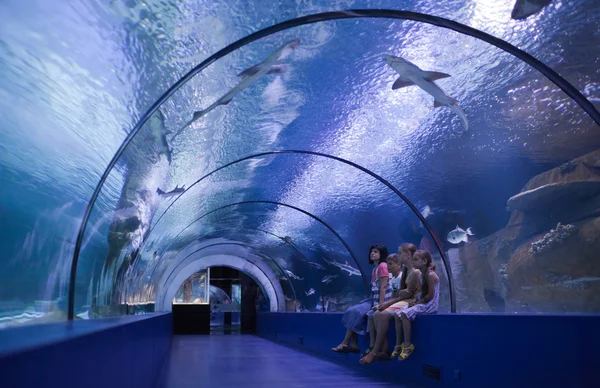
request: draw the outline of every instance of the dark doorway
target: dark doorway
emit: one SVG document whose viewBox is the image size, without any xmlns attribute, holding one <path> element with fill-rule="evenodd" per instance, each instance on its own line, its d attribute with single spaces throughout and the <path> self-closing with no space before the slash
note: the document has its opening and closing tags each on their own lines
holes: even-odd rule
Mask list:
<svg viewBox="0 0 600 388">
<path fill-rule="evenodd" d="M 227 267 L 210 267 L 211 305 L 213 316 L 211 326 L 211 334 L 256 334 L 256 321 L 257 311 L 269 311 L 269 302 L 261 288 L 251 277 L 240 271 Z M 220 291 L 227 294 L 227 299 Z"/>
<path fill-rule="evenodd" d="M 241 329 L 240 325 L 241 313 L 240 279 L 240 271 L 229 267 L 210 267 L 210 295 L 211 317 L 211 334 L 239 334 Z"/>
<path fill-rule="evenodd" d="M 179 334 L 255 334 L 257 311 L 269 311 L 269 301 L 262 289 L 251 277 L 231 267 L 218 266 L 208 268 L 193 275 L 182 284 L 173 301 L 173 312 L 175 332 Z"/>
</svg>

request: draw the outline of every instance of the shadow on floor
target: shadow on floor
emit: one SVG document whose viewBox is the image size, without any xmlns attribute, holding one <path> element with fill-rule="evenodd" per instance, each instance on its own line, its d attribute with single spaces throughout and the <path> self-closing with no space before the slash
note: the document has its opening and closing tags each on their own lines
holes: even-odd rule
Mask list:
<svg viewBox="0 0 600 388">
<path fill-rule="evenodd" d="M 408 388 L 397 384 L 375 381 L 364 376 L 358 371 L 251 335 L 232 335 L 202 336 L 174 336 L 171 351 L 168 357 L 158 386 L 162 388 L 209 387 L 221 386 L 228 387 L 287 387 L 291 388 L 310 387 L 385 387 Z"/>
</svg>

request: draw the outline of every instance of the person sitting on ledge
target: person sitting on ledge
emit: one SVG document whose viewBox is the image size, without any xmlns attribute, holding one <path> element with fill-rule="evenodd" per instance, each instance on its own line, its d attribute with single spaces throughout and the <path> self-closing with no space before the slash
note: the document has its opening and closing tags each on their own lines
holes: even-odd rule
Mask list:
<svg viewBox="0 0 600 388">
<path fill-rule="evenodd" d="M 373 269 L 372 276 L 371 298 L 363 300 L 358 304 L 350 307 L 345 311 L 342 319 L 342 323 L 346 328 L 346 334 L 341 344 L 331 349 L 333 352 L 352 353 L 359 353 L 357 335 L 361 335 L 365 334 L 365 325 L 367 318 L 366 314 L 370 311 L 373 305 L 383 303 L 391 297 L 391 283 L 388 287 L 388 272 L 387 265 L 384 260 L 388 254 L 387 248 L 382 245 L 371 245 L 369 252 L 369 263 L 377 266 Z M 372 340 L 371 345 L 373 345 L 375 340 L 374 326 L 372 329 Z M 372 318 L 368 324 L 373 325 Z M 380 289 L 384 290 L 383 294 Z"/>
<path fill-rule="evenodd" d="M 405 243 L 400 246 L 398 250 L 399 254 L 393 254 L 388 257 L 388 266 L 392 272 L 399 271 L 401 265 L 405 265 L 400 280 L 400 289 L 394 297 L 386 303 L 372 307 L 375 311 L 374 320 L 377 335 L 374 346 L 369 353 L 364 355 L 359 362 L 365 364 L 370 364 L 376 359 L 391 359 L 386 350 L 388 349 L 387 340 L 387 335 L 389 324 L 391 319 L 396 316 L 396 311 L 408 306 L 409 302 L 414 301 L 415 294 L 420 287 L 419 277 L 420 271 L 413 268 L 412 258 L 416 248 L 415 244 Z M 401 350 L 401 335 L 402 333 L 401 322 L 398 318 L 396 322 L 396 334 L 397 332 L 396 345 L 391 357 L 397 357 Z"/>
<path fill-rule="evenodd" d="M 424 250 L 417 250 L 413 256 L 413 266 L 421 271 L 422 275 L 421 290 L 421 297 L 415 302 L 411 302 L 407 308 L 400 310 L 395 313 L 401 318 L 404 337 L 404 343 L 398 359 L 403 360 L 407 359 L 414 350 L 414 346 L 411 342 L 411 323 L 417 315 L 437 313 L 439 302 L 439 278 L 435 272 L 435 266 L 432 262 L 432 258 L 429 252 Z"/>
</svg>

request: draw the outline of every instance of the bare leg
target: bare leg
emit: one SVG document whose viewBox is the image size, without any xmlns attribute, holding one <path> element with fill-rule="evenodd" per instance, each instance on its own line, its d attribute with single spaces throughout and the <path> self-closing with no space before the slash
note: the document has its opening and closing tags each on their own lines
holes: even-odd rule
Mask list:
<svg viewBox="0 0 600 388">
<path fill-rule="evenodd" d="M 396 314 L 395 316 L 394 315 L 395 319 L 396 339 L 396 346 L 398 346 L 399 347 L 402 343 L 402 322 L 400 318 Z"/>
<path fill-rule="evenodd" d="M 351 332 L 351 346 L 357 348 L 358 348 L 358 336 L 355 332 Z"/>
<path fill-rule="evenodd" d="M 411 323 L 404 312 L 401 313 L 402 326 L 404 334 L 404 344 L 402 352 L 397 359 L 402 360 L 407 359 L 414 350 L 414 346 L 411 343 Z"/>
<path fill-rule="evenodd" d="M 356 337 L 355 333 L 350 330 L 347 330 L 344 338 L 341 344 L 333 348 L 332 349 L 332 350 L 337 352 L 341 351 L 344 347 L 349 345 L 351 339 Z"/>
<path fill-rule="evenodd" d="M 387 336 L 389 325 L 389 320 L 391 319 L 391 315 L 386 312 L 376 312 L 374 318 L 376 329 L 376 340 L 375 340 L 372 352 L 376 354 L 382 353 L 387 350 Z"/>
<path fill-rule="evenodd" d="M 411 343 L 411 323 L 408 319 L 404 313 L 401 314 L 402 325 L 404 336 L 404 347 L 406 348 L 410 347 Z"/>
<path fill-rule="evenodd" d="M 370 348 L 372 348 L 375 346 L 376 334 L 376 330 L 373 319 L 369 318 L 368 321 L 369 330 L 370 336 Z"/>
<path fill-rule="evenodd" d="M 349 345 L 351 339 L 354 333 L 350 330 L 347 330 L 344 338 L 342 342 L 342 344 L 347 345 Z"/>
</svg>

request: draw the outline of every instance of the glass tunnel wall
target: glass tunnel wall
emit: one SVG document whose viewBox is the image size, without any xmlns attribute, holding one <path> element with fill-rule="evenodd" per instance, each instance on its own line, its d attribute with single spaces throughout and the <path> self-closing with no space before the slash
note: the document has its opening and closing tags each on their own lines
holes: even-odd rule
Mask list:
<svg viewBox="0 0 600 388">
<path fill-rule="evenodd" d="M 75 285 L 75 313 L 80 319 L 156 310 L 155 303 L 193 263 L 231 256 L 253 264 L 283 297 L 281 311 L 339 312 L 366 297 L 371 268 L 367 261 L 368 247 L 383 242 L 392 253 L 403 242 L 411 242 L 433 253 L 442 283 L 441 311 L 450 311 L 448 271 L 452 273 L 457 312 L 599 312 L 600 269 L 596 263 L 600 129 L 572 99 L 531 66 L 483 41 L 442 28 L 416 22 L 387 19 L 347 19 L 291 28 L 252 42 L 211 64 L 168 98 L 138 132 L 110 171 L 91 211 L 80 246 Z M 280 8 L 197 5 L 146 2 L 131 9 L 118 1 L 110 7 L 57 4 L 49 11 L 42 2 L 24 12 L 15 1 L 0 4 L 0 127 L 3 151 L 0 156 L 1 191 L 0 327 L 65 319 L 71 262 L 85 206 L 110 159 L 144 112 L 188 70 L 236 39 L 280 21 L 307 14 L 345 8 L 397 8 L 445 16 L 503 39 L 542 60 L 598 106 L 599 3 L 589 0 L 572 7 L 558 1 L 526 20 L 510 20 L 511 2 L 466 1 L 445 5 L 422 2 L 348 2 L 304 8 L 283 2 Z M 469 128 L 451 107 L 433 108 L 433 97 L 416 86 L 391 90 L 398 75 L 382 58 L 387 54 L 401 56 L 423 69 L 450 74 L 435 82 L 463 108 Z M 387 180 L 420 209 L 451 266 L 446 269 L 431 237 L 419 218 L 393 191 L 371 176 L 344 163 L 312 154 L 270 154 L 231 164 L 192 186 L 200 177 L 243 157 L 276 150 L 309 150 L 350 160 Z M 297 38 L 301 42 L 267 73 L 246 85 L 228 103 L 226 95 L 244 80 L 237 74 L 269 58 L 279 47 Z M 235 9 L 244 9 L 244 24 L 232 16 Z"/>
</svg>

